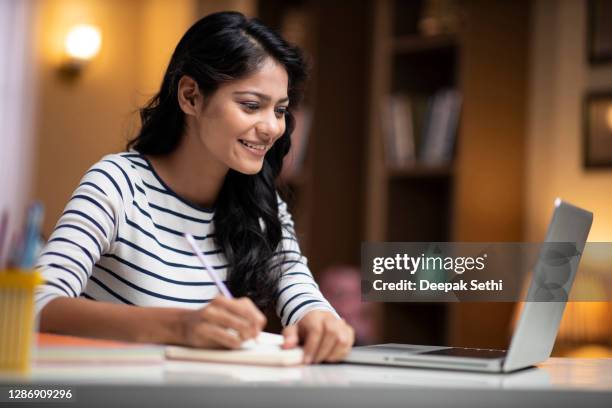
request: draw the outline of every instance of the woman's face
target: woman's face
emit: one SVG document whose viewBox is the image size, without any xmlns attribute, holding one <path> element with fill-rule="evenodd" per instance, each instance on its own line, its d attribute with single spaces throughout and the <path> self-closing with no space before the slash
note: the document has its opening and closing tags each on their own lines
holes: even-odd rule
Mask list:
<svg viewBox="0 0 612 408">
<path fill-rule="evenodd" d="M 249 76 L 223 84 L 210 97 L 205 97 L 201 110 L 196 112 L 197 133 L 200 141 L 211 156 L 227 167 L 245 174 L 256 174 L 261 170 L 265 155 L 277 139 L 282 136 L 285 130 L 285 115 L 289 103 L 287 94 L 288 86 L 288 76 L 284 67 L 269 57 L 258 70 Z"/>
</svg>

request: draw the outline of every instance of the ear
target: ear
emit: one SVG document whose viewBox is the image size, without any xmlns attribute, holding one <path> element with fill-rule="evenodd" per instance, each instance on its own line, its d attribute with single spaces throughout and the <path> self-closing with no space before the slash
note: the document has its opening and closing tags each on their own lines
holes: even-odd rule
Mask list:
<svg viewBox="0 0 612 408">
<path fill-rule="evenodd" d="M 178 102 L 183 112 L 187 115 L 195 116 L 199 111 L 201 100 L 201 96 L 197 82 L 191 77 L 185 75 L 179 80 L 178 87 Z"/>
</svg>

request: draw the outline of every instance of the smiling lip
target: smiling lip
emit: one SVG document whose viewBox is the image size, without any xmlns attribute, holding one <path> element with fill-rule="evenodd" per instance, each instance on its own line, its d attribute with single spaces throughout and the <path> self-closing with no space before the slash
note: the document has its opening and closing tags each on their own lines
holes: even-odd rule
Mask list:
<svg viewBox="0 0 612 408">
<path fill-rule="evenodd" d="M 259 157 L 264 157 L 268 149 L 269 145 L 267 144 L 258 143 L 245 140 L 241 139 L 238 139 L 239 143 L 248 151 L 253 154 Z"/>
</svg>

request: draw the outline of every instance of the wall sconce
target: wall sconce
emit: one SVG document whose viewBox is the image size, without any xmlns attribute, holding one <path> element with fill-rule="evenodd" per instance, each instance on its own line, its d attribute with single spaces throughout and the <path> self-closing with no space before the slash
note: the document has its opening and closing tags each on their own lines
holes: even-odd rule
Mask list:
<svg viewBox="0 0 612 408">
<path fill-rule="evenodd" d="M 71 28 L 65 38 L 64 43 L 64 59 L 59 69 L 60 75 L 68 80 L 72 80 L 79 76 L 85 67 L 98 53 L 100 49 L 102 41 L 102 37 L 99 28 L 88 24 L 80 24 Z"/>
</svg>

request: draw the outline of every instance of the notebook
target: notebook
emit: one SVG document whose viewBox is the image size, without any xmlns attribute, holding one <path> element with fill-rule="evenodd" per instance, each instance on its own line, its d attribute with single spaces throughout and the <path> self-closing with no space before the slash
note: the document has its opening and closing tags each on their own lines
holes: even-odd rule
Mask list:
<svg viewBox="0 0 612 408">
<path fill-rule="evenodd" d="M 198 361 L 205 361 L 223 363 L 281 366 L 289 366 L 301 364 L 303 359 L 303 350 L 300 348 L 286 349 L 282 349 L 283 337 L 277 334 L 263 332 L 258 336 L 257 341 L 252 340 L 244 341 L 239 349 L 231 350 L 203 349 L 175 346 L 167 346 L 165 350 L 166 359 Z"/>
<path fill-rule="evenodd" d="M 158 365 L 164 364 L 164 348 L 158 345 L 129 343 L 119 341 L 85 338 L 45 333 L 39 333 L 37 339 L 37 346 L 33 354 L 34 363 L 38 365 L 55 364 L 80 364 L 84 365 L 91 364 Z"/>
</svg>

